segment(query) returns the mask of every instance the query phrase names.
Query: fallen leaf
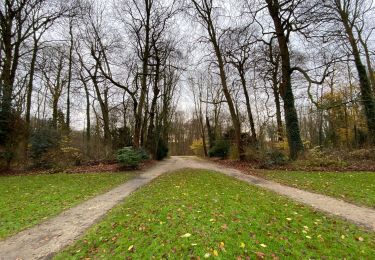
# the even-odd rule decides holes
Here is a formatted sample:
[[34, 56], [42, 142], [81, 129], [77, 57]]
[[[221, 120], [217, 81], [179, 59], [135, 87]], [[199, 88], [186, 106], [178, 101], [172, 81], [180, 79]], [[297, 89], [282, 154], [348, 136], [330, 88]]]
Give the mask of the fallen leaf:
[[218, 256], [219, 255], [217, 250], [213, 250], [213, 254], [214, 256]]
[[268, 245], [262, 244], [260, 244], [260, 246], [266, 248], [267, 246]]
[[183, 235], [182, 234], [181, 238], [187, 238], [191, 236], [191, 234], [189, 233], [187, 233]]
[[245, 244], [246, 243], [242, 242], [241, 241], [240, 248], [245, 248]]
[[220, 242], [219, 247], [221, 249], [223, 249], [225, 245], [224, 242]]
[[345, 239], [345, 235], [341, 235], [341, 239]]
[[256, 252], [255, 254], [257, 255], [257, 259], [264, 259], [265, 255], [263, 252]]
[[204, 258], [208, 258], [212, 255], [210, 253], [206, 253], [204, 256]]
[[132, 245], [128, 247], [128, 251], [133, 251], [134, 247], [134, 245]]
[[286, 220], [291, 221], [293, 219], [291, 218], [286, 218]]
[[227, 228], [228, 230], [228, 225], [227, 224], [223, 224], [221, 227], [221, 228], [226, 230]]
[[359, 240], [357, 241], [363, 242], [364, 240], [364, 238], [360, 237], [359, 237], [355, 239]]

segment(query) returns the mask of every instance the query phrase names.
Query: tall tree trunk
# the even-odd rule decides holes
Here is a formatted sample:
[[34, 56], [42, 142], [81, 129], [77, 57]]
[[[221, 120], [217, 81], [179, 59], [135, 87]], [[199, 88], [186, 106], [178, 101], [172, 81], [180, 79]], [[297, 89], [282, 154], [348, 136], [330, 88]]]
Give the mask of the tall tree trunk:
[[151, 30], [150, 25], [152, 2], [153, 1], [145, 0], [146, 21], [145, 22], [145, 41], [142, 60], [141, 88], [140, 98], [138, 105], [138, 109], [135, 120], [135, 125], [133, 143], [134, 148], [140, 148], [140, 143], [142, 132], [142, 121], [143, 111], [146, 99], [147, 89], [148, 65], [150, 53], [150, 32]]
[[210, 33], [211, 41], [213, 45], [218, 63], [219, 66], [220, 76], [223, 92], [227, 102], [231, 117], [235, 133], [235, 139], [234, 141], [236, 145], [236, 154], [233, 156], [237, 159], [241, 159], [243, 153], [243, 149], [241, 139], [241, 128], [240, 121], [233, 102], [227, 83], [227, 78], [225, 70], [225, 66], [222, 54], [219, 45], [218, 46], [216, 35], [213, 28], [212, 24]]
[[241, 82], [243, 90], [245, 97], [247, 110], [251, 131], [252, 136], [252, 140], [253, 144], [257, 143], [257, 136], [255, 128], [255, 125], [251, 108], [250, 100], [249, 95], [247, 90], [247, 86], [245, 77], [245, 73], [243, 69], [240, 66], [237, 68], [241, 79]]
[[110, 130], [110, 126], [108, 102], [108, 88], [105, 89], [103, 94], [100, 92], [99, 83], [97, 80], [97, 76], [98, 70], [99, 69], [98, 64], [96, 64], [95, 71], [93, 75], [91, 75], [91, 78], [93, 82], [94, 88], [96, 92], [99, 103], [101, 110], [103, 122], [104, 139], [105, 155], [109, 156], [112, 147], [112, 143]]
[[26, 105], [25, 121], [26, 121], [25, 137], [25, 141], [23, 149], [24, 157], [26, 160], [28, 156], [27, 151], [28, 153], [28, 144], [30, 136], [31, 126], [31, 105], [32, 99], [33, 85], [35, 70], [37, 55], [39, 47], [38, 46], [38, 42], [39, 38], [36, 38], [34, 34], [34, 40], [33, 51], [31, 60], [30, 67], [29, 81], [27, 86]]
[[91, 127], [90, 108], [90, 97], [88, 87], [86, 82], [82, 75], [80, 73], [81, 80], [83, 84], [85, 92], [86, 102], [86, 133], [85, 137], [86, 145], [86, 153], [89, 158], [90, 158], [91, 153], [90, 149], [91, 133]]
[[206, 124], [208, 133], [209, 141], [209, 148], [212, 148], [214, 146], [215, 142], [215, 133], [211, 126], [210, 121], [207, 115], [206, 116]]
[[70, 21], [69, 24], [70, 45], [69, 50], [69, 57], [68, 74], [67, 93], [67, 99], [66, 103], [67, 107], [66, 114], [66, 130], [69, 135], [70, 132], [70, 123], [71, 119], [70, 112], [70, 98], [71, 86], [72, 76], [73, 54], [74, 42], [73, 33], [72, 29], [73, 29], [72, 21]]
[[354, 58], [357, 71], [358, 72], [360, 87], [362, 101], [364, 108], [367, 126], [368, 128], [368, 135], [371, 143], [375, 143], [375, 102], [370, 81], [366, 71], [366, 69], [361, 60], [360, 52], [359, 51], [356, 40], [353, 33], [353, 29], [350, 24], [347, 14], [341, 10], [340, 14], [350, 45], [352, 49], [352, 54]]
[[274, 24], [278, 41], [280, 51], [282, 68], [282, 81], [280, 87], [280, 94], [284, 102], [284, 106], [285, 120], [290, 157], [292, 160], [296, 160], [299, 154], [304, 149], [302, 140], [300, 135], [300, 131], [298, 117], [297, 112], [295, 106], [295, 102], [292, 87], [291, 78], [291, 74], [290, 55], [288, 45], [288, 41], [284, 31], [283, 24], [280, 17], [279, 12], [279, 5], [278, 0], [266, 0], [269, 12]]
[[11, 110], [11, 103], [13, 90], [12, 69], [12, 56], [13, 52], [12, 43], [12, 20], [3, 26], [5, 27], [2, 32], [2, 37], [4, 52], [3, 60], [2, 64], [3, 64], [1, 75], [2, 91], [1, 96], [2, 100], [1, 101], [0, 124], [0, 144], [5, 144], [8, 140], [8, 135], [10, 130]]
[[154, 130], [155, 126], [155, 122], [154, 124], [158, 97], [160, 92], [159, 86], [160, 74], [160, 61], [157, 57], [156, 59], [155, 78], [153, 92], [153, 98], [151, 103], [149, 123], [148, 131], [147, 136], [147, 143], [148, 149], [151, 153], [153, 157], [153, 159], [156, 159], [157, 155], [157, 151], [156, 134]]
[[279, 93], [279, 89], [277, 77], [277, 72], [275, 73], [273, 73], [272, 80], [272, 87], [274, 98], [276, 109], [277, 130], [278, 140], [279, 142], [283, 141], [284, 137], [283, 139], [284, 134], [283, 127], [281, 111], [280, 98]]

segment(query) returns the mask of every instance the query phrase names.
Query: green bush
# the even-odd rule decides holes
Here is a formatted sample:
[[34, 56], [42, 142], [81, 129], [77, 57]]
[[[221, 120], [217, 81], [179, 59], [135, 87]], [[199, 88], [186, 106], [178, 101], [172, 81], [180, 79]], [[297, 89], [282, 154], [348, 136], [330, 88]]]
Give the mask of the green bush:
[[126, 147], [119, 150], [118, 149], [117, 155], [117, 159], [120, 164], [124, 167], [135, 168], [142, 162], [142, 155], [139, 150], [135, 150], [131, 147]]
[[36, 130], [32, 135], [30, 142], [31, 146], [30, 151], [30, 155], [33, 160], [33, 163], [35, 167], [49, 168], [53, 167], [53, 162], [50, 155], [54, 150], [58, 149], [59, 145], [60, 137], [57, 131], [53, 129], [48, 127], [44, 127]]
[[221, 139], [222, 140], [216, 140], [215, 144], [214, 145], [209, 151], [209, 156], [212, 157], [218, 157], [223, 158], [227, 157], [228, 154], [230, 149], [230, 145], [229, 141]]
[[263, 168], [268, 168], [274, 166], [285, 165], [288, 161], [288, 159], [286, 155], [281, 151], [277, 149], [271, 149], [266, 151], [265, 151], [263, 155], [261, 156], [262, 164], [260, 167]]
[[167, 157], [168, 153], [169, 150], [167, 144], [163, 141], [165, 140], [159, 140], [158, 145], [156, 157], [157, 160], [162, 160]]
[[150, 156], [148, 152], [143, 148], [141, 148], [137, 151], [140, 153], [141, 158], [144, 162], [144, 160], [149, 160], [150, 158]]

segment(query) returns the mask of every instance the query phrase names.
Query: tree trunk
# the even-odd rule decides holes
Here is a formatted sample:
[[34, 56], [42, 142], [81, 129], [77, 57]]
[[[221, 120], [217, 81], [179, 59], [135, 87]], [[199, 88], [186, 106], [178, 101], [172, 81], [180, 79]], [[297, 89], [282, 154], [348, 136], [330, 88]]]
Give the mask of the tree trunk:
[[364, 108], [367, 126], [368, 128], [368, 133], [369, 139], [371, 143], [375, 143], [375, 101], [373, 96], [371, 84], [364, 65], [363, 65], [357, 43], [353, 33], [352, 27], [351, 27], [346, 14], [341, 10], [340, 15], [345, 28], [346, 33], [348, 37], [349, 42], [352, 49], [352, 54], [354, 58], [357, 71], [358, 72], [360, 87], [362, 101]]
[[277, 72], [275, 73], [273, 73], [272, 80], [272, 86], [275, 103], [276, 109], [277, 130], [278, 140], [279, 142], [283, 141], [284, 137], [283, 139], [284, 134], [283, 127], [281, 111], [280, 98], [279, 93], [279, 89], [277, 77]]
[[304, 149], [302, 140], [300, 135], [300, 131], [297, 112], [295, 106], [295, 102], [292, 88], [291, 79], [291, 74], [290, 55], [288, 45], [288, 41], [284, 31], [283, 24], [280, 17], [279, 12], [279, 4], [277, 0], [266, 0], [268, 9], [274, 24], [278, 41], [280, 51], [282, 67], [282, 81], [280, 87], [280, 94], [283, 99], [284, 103], [285, 122], [286, 126], [287, 136], [289, 147], [290, 158], [293, 160], [297, 159], [299, 154]]
[[133, 143], [134, 148], [140, 148], [140, 143], [142, 132], [142, 123], [143, 109], [145, 104], [147, 91], [148, 64], [149, 60], [150, 52], [149, 47], [150, 49], [150, 29], [151, 31], [150, 25], [151, 7], [151, 3], [147, 0], [145, 2], [146, 19], [145, 24], [145, 43], [142, 60], [142, 66], [141, 85], [141, 89], [140, 98], [138, 106], [138, 109], [135, 120], [135, 125]]
[[210, 123], [208, 116], [206, 116], [206, 124], [208, 133], [209, 141], [209, 148], [212, 148], [214, 146], [215, 142], [215, 135], [214, 131], [211, 126]]
[[38, 49], [38, 41], [34, 36], [34, 40], [33, 51], [30, 66], [30, 71], [29, 80], [27, 88], [26, 105], [25, 121], [26, 121], [25, 137], [25, 141], [23, 149], [24, 157], [26, 160], [28, 156], [28, 144], [30, 136], [31, 127], [30, 122], [31, 124], [31, 103], [32, 99], [33, 85], [35, 70]]
[[149, 119], [150, 121], [148, 129], [147, 138], [147, 145], [149, 152], [151, 152], [153, 159], [156, 159], [157, 155], [157, 149], [158, 149], [156, 141], [156, 134], [154, 130], [155, 126], [155, 122], [154, 124], [158, 97], [160, 92], [159, 86], [160, 74], [160, 61], [157, 57], [155, 72], [156, 73], [155, 77], [153, 93], [153, 98], [151, 104], [150, 113], [150, 117]]
[[72, 21], [70, 21], [69, 26], [70, 43], [69, 54], [68, 76], [67, 95], [67, 99], [66, 106], [67, 104], [66, 119], [66, 130], [69, 135], [70, 132], [70, 120], [71, 122], [70, 113], [70, 95], [72, 76], [73, 54], [74, 42], [72, 28]]
[[234, 154], [234, 159], [241, 159], [243, 152], [242, 144], [241, 139], [241, 128], [240, 121], [236, 112], [236, 110], [231, 96], [229, 90], [227, 83], [227, 78], [225, 70], [225, 67], [222, 54], [219, 46], [217, 42], [216, 34], [213, 30], [213, 24], [211, 27], [211, 32], [209, 32], [210, 36], [215, 52], [219, 67], [220, 75], [222, 86], [223, 92], [227, 102], [231, 117], [235, 133], [235, 138], [234, 142], [236, 145], [236, 154]]
[[13, 83], [11, 75], [12, 73], [12, 32], [11, 23], [5, 25], [5, 28], [2, 33], [2, 38], [4, 51], [3, 64], [1, 75], [2, 91], [1, 101], [0, 124], [0, 144], [5, 144], [8, 140], [8, 135], [10, 130], [11, 110], [11, 104], [13, 88]]
[[247, 110], [248, 116], [249, 121], [251, 129], [252, 139], [253, 144], [256, 144], [257, 142], [257, 137], [255, 127], [255, 125], [252, 113], [249, 95], [247, 90], [247, 86], [245, 77], [245, 73], [242, 67], [242, 70], [241, 67], [239, 67], [237, 68], [240, 76], [244, 94], [245, 96]]
[[84, 78], [80, 75], [82, 83], [83, 83], [85, 92], [86, 100], [86, 137], [85, 135], [86, 143], [86, 153], [89, 158], [90, 158], [91, 153], [90, 149], [91, 133], [91, 127], [90, 108], [90, 99], [88, 87], [86, 82]]

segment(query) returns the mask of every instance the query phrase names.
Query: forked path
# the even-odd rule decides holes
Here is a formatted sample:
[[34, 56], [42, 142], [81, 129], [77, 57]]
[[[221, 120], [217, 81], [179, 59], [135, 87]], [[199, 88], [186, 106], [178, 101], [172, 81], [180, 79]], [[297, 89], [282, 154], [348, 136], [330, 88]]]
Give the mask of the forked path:
[[282, 185], [277, 183], [253, 176], [246, 175], [237, 170], [220, 166], [192, 157], [172, 157], [172, 158], [160, 163], [156, 166], [146, 171], [134, 179], [104, 194], [100, 195], [62, 213], [58, 216], [32, 228], [28, 229], [0, 242], [0, 260], [27, 259], [49, 259], [60, 250], [72, 243], [83, 234], [85, 230], [102, 218], [107, 212], [131, 193], [140, 187], [146, 184], [163, 173], [185, 168], [194, 168], [214, 170], [244, 181], [289, 197], [294, 200], [303, 203], [330, 214], [336, 215], [358, 224], [365, 226], [374, 231], [375, 231], [375, 210], [369, 208], [361, 207], [336, 199], [322, 195], [313, 193]]

